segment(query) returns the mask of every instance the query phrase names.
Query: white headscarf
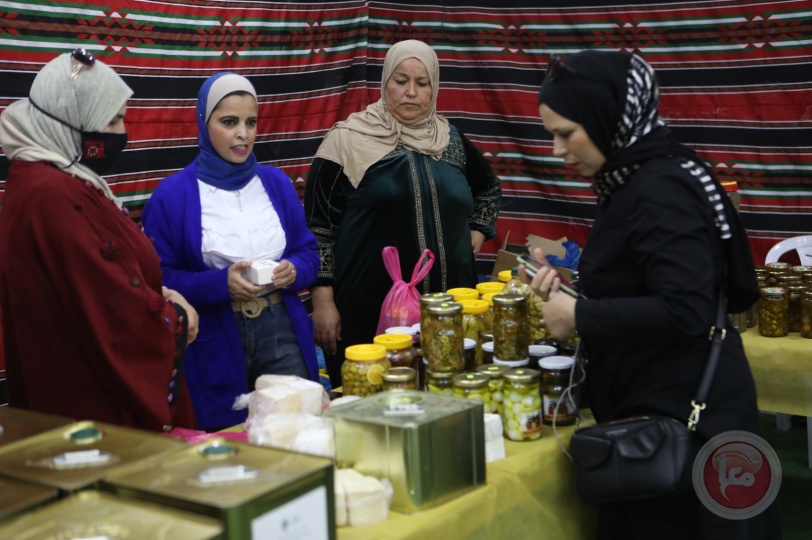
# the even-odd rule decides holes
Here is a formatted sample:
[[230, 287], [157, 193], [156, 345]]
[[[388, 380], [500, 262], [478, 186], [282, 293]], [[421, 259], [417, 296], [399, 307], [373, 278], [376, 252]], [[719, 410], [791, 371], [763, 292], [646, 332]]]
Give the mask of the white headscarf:
[[113, 194], [106, 181], [89, 168], [77, 162], [82, 153], [80, 132], [50, 117], [32, 105], [31, 100], [39, 107], [69, 124], [85, 131], [102, 132], [133, 93], [114, 70], [98, 60], [91, 66], [83, 66], [74, 79], [71, 75], [75, 62], [70, 53], [65, 53], [46, 64], [36, 76], [29, 93], [30, 99], [22, 99], [9, 106], [0, 118], [0, 143], [8, 159], [26, 161], [49, 161], [67, 173], [89, 181], [120, 207], [121, 203]]
[[[388, 50], [384, 61], [381, 85], [381, 97], [379, 101], [368, 106], [364, 112], [354, 113], [345, 121], [336, 123], [327, 135], [315, 155], [342, 165], [345, 173], [354, 187], [359, 184], [367, 169], [400, 144], [414, 151], [439, 159], [449, 142], [449, 123], [443, 116], [436, 114], [436, 104], [439, 91], [439, 63], [436, 53], [426, 44], [417, 40], [406, 40], [397, 43]], [[416, 58], [423, 64], [427, 71], [432, 90], [431, 101], [425, 117], [415, 124], [407, 125], [400, 123], [390, 112], [386, 103], [386, 85], [395, 70], [401, 63], [410, 58]]]

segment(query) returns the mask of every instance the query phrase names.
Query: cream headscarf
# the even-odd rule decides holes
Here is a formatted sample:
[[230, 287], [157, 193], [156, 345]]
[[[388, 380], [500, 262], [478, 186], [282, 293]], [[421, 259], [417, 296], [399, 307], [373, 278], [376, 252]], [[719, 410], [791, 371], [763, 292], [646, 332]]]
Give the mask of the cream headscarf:
[[[133, 93], [112, 68], [96, 60], [93, 66], [83, 66], [74, 80], [71, 75], [73, 63], [70, 53], [65, 53], [46, 64], [36, 76], [29, 93], [30, 98], [41, 108], [72, 126], [88, 131], [102, 132]], [[10, 105], [0, 117], [0, 144], [8, 159], [33, 162], [38, 161], [49, 161], [66, 172], [88, 181], [101, 191], [120, 208], [121, 204], [113, 194], [106, 181], [89, 168], [77, 162], [82, 153], [80, 133], [48, 116], [32, 105], [30, 99], [22, 99]]]
[[[436, 114], [436, 105], [439, 88], [439, 63], [436, 53], [426, 44], [417, 40], [407, 40], [396, 43], [388, 51], [384, 61], [381, 88], [381, 100], [368, 106], [365, 111], [351, 114], [346, 121], [336, 123], [330, 130], [315, 155], [342, 165], [353, 187], [357, 187], [369, 167], [391, 151], [399, 144], [417, 152], [439, 159], [449, 142], [449, 123], [443, 116]], [[431, 101], [425, 117], [411, 126], [402, 124], [390, 113], [386, 103], [386, 84], [397, 67], [408, 58], [416, 58], [424, 65], [428, 74], [432, 90]]]

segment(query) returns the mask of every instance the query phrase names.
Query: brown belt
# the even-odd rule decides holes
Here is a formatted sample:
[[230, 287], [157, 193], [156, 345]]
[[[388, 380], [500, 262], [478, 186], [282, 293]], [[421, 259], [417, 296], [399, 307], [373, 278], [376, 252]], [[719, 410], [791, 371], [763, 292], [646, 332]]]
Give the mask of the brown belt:
[[274, 291], [267, 295], [259, 297], [247, 302], [232, 302], [232, 308], [234, 312], [241, 312], [246, 318], [256, 318], [261, 314], [262, 310], [271, 305], [279, 303], [282, 301], [282, 295], [280, 291]]

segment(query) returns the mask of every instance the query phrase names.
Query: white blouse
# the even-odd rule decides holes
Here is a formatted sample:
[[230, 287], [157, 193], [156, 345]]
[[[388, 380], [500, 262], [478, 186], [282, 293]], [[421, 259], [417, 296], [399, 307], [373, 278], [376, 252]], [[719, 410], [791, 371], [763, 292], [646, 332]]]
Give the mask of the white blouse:
[[286, 246], [286, 239], [278, 214], [257, 175], [242, 189], [235, 191], [222, 190], [198, 180], [202, 212], [202, 257], [207, 266], [213, 269], [221, 269], [241, 261], [280, 260]]

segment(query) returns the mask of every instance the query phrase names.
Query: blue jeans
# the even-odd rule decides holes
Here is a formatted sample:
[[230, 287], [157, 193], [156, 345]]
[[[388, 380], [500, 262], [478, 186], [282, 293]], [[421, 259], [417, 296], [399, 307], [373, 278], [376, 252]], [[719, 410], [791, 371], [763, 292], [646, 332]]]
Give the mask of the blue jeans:
[[245, 356], [249, 391], [254, 391], [257, 377], [266, 374], [297, 375], [308, 380], [307, 368], [283, 302], [265, 307], [257, 318], [246, 318], [240, 311], [234, 313], [236, 319]]

